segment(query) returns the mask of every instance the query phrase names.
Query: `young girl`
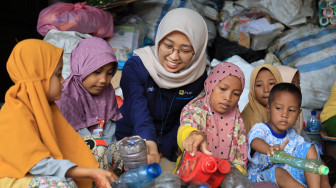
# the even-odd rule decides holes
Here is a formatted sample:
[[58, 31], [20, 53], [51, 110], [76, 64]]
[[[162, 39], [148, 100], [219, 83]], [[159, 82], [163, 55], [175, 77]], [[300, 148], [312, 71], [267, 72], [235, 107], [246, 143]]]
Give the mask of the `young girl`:
[[98, 164], [84, 141], [73, 129], [62, 115], [54, 101], [59, 99], [61, 95], [62, 84], [64, 81], [61, 74], [62, 70], [63, 62], [61, 57], [63, 50], [41, 40], [33, 39], [28, 39], [17, 44], [13, 50], [7, 62], [7, 69], [10, 76], [15, 84], [7, 91], [5, 103], [1, 109], [0, 114], [0, 167], [0, 187], [9, 187], [21, 182], [20, 187], [48, 187], [52, 186], [67, 187], [76, 187], [76, 183], [79, 187], [91, 187], [92, 178], [99, 187], [110, 187], [110, 182], [118, 178], [109, 172], [98, 168]]
[[260, 122], [268, 122], [268, 117], [266, 109], [269, 93], [272, 87], [276, 84], [282, 82], [282, 79], [280, 73], [277, 68], [272, 65], [268, 64], [264, 64], [257, 67], [252, 71], [250, 81], [249, 103], [247, 104], [242, 112], [242, 118], [243, 118], [247, 134], [254, 124]]
[[[279, 71], [282, 77], [283, 82], [295, 84], [294, 85], [301, 89], [300, 84], [300, 74], [299, 70], [288, 66], [280, 65], [281, 66], [277, 66], [277, 68]], [[302, 112], [301, 112], [294, 126], [300, 136], [303, 128], [303, 123], [304, 121]]]
[[71, 54], [70, 64], [71, 66], [71, 74], [65, 81], [61, 99], [56, 102], [62, 113], [75, 130], [81, 135], [89, 146], [100, 165], [101, 168], [106, 169], [110, 167], [119, 175], [123, 170], [118, 151], [118, 144], [115, 137], [116, 121], [122, 117], [118, 108], [114, 90], [111, 83], [111, 80], [117, 70], [117, 62], [115, 53], [111, 46], [103, 39], [95, 37], [91, 37], [86, 39], [81, 40]]
[[[278, 150], [281, 149], [290, 154], [297, 157], [304, 158], [319, 159], [319, 155], [313, 143], [305, 142], [302, 136], [298, 135], [293, 127], [301, 110], [301, 103], [302, 97], [300, 89], [291, 83], [279, 83], [273, 87], [270, 93], [267, 108], [270, 118], [269, 122], [265, 123], [260, 122], [253, 126], [248, 135], [249, 151], [248, 177], [254, 182], [269, 181], [276, 183], [281, 187], [320, 187], [321, 183], [321, 175], [315, 174], [292, 167], [286, 164], [275, 164], [270, 161], [269, 157], [274, 154], [274, 150]], [[255, 152], [254, 154], [250, 153], [252, 148]]]
[[231, 161], [235, 164], [246, 169], [247, 159], [247, 144], [245, 128], [238, 107], [238, 103], [241, 93], [243, 92], [245, 80], [243, 72], [235, 65], [231, 63], [225, 62], [219, 64], [213, 69], [204, 83], [204, 90], [194, 99], [185, 106], [182, 111], [180, 121], [181, 125], [178, 132], [177, 138], [180, 149], [190, 153], [194, 153], [200, 148], [203, 153]]
[[[56, 102], [64, 116], [72, 126], [81, 136], [90, 135], [93, 133], [101, 134], [107, 145], [111, 144], [115, 139], [114, 133], [115, 131], [115, 122], [122, 117], [118, 109], [114, 90], [111, 83], [112, 78], [116, 72], [118, 64], [116, 58], [115, 53], [110, 45], [104, 39], [93, 37], [81, 40], [72, 52], [70, 61], [71, 69], [71, 75], [65, 80], [64, 87], [62, 91], [62, 98]], [[100, 130], [97, 125], [102, 126]]]
[[165, 15], [158, 27], [155, 42], [155, 46], [142, 48], [134, 51], [135, 56], [131, 57], [124, 66], [120, 84], [123, 92], [124, 100], [123, 104], [120, 109], [123, 116], [117, 123], [116, 135], [118, 139], [134, 135], [139, 135], [158, 150], [158, 154], [154, 156], [155, 160], [160, 161], [162, 156], [163, 161], [173, 161], [166, 168], [162, 165], [163, 169], [169, 171], [174, 169], [177, 156], [178, 147], [176, 141], [177, 130], [180, 124], [178, 120], [180, 116], [182, 108], [202, 91], [204, 81], [206, 78], [206, 62], [207, 32], [206, 24], [201, 15], [191, 9], [183, 8], [178, 8], [172, 10]]

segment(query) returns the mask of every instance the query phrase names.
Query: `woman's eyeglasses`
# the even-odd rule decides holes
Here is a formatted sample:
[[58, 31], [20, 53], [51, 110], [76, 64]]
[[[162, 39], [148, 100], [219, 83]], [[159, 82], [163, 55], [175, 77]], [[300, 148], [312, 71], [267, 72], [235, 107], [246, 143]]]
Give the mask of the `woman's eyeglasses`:
[[165, 55], [170, 55], [175, 51], [177, 51], [178, 54], [180, 59], [183, 60], [188, 60], [192, 58], [194, 54], [195, 53], [191, 50], [177, 49], [173, 48], [173, 46], [168, 44], [164, 42], [162, 42], [159, 44], [159, 48], [160, 52], [164, 54]]

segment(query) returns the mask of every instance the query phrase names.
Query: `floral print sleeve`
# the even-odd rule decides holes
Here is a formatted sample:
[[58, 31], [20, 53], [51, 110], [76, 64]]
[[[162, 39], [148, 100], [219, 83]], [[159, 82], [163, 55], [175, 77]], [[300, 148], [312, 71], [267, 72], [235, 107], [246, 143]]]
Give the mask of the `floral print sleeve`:
[[207, 113], [209, 112], [202, 107], [204, 106], [201, 101], [197, 100], [199, 98], [196, 98], [193, 100], [183, 108], [180, 119], [180, 126], [188, 125], [192, 127], [196, 128], [199, 130], [203, 130], [206, 125], [207, 119]]
[[234, 126], [234, 130], [233, 134], [231, 152], [230, 150], [230, 155], [234, 155], [234, 159], [232, 162], [235, 164], [239, 165], [245, 169], [247, 168], [247, 163], [248, 159], [247, 154], [248, 150], [248, 146], [246, 132], [244, 125], [244, 124], [240, 123], [243, 121], [240, 116], [240, 118], [235, 120]]

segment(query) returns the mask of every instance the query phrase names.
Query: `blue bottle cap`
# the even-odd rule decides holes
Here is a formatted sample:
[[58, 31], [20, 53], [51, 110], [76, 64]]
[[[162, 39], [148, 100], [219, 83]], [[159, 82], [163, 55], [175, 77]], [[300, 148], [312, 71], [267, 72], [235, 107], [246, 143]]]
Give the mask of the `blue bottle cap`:
[[312, 110], [311, 113], [311, 115], [316, 115], [316, 111], [314, 110]]
[[161, 174], [162, 171], [160, 165], [157, 163], [151, 163], [153, 164], [149, 164], [147, 170], [148, 175], [152, 177], [152, 178], [156, 178], [157, 177]]
[[135, 141], [133, 140], [128, 140], [127, 143], [129, 145], [135, 145]]

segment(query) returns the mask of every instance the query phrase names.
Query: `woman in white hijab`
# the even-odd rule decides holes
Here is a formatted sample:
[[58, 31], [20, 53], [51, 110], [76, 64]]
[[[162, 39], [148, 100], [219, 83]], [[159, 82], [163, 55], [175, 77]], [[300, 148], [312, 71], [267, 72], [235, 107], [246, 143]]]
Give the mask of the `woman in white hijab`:
[[151, 47], [145, 47], [134, 51], [135, 55], [128, 60], [123, 69], [120, 85], [123, 92], [124, 100], [120, 110], [123, 117], [117, 123], [116, 136], [118, 140], [128, 136], [138, 135], [147, 141], [148, 153], [148, 163], [159, 162], [163, 156], [171, 161], [176, 161], [178, 148], [176, 136], [179, 125], [179, 119], [182, 108], [202, 91], [204, 82], [207, 76], [206, 71], [206, 51], [208, 36], [206, 24], [201, 15], [195, 11], [185, 8], [178, 8], [172, 10], [166, 14], [159, 25], [156, 35], [155, 41], [155, 45]]

